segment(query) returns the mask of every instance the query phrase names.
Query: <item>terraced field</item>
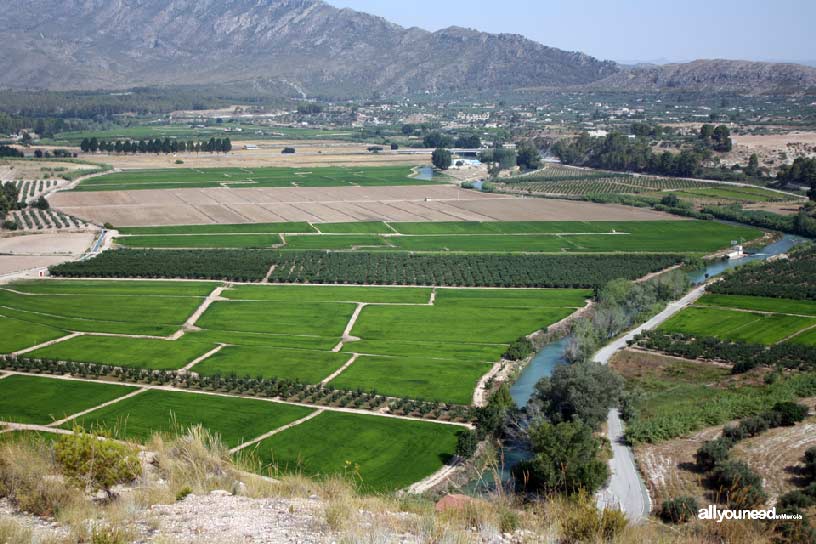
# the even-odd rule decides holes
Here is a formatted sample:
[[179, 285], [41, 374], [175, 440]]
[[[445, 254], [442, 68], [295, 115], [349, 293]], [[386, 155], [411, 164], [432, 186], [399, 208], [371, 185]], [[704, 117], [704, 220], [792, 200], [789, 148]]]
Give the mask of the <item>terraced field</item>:
[[749, 240], [761, 235], [756, 229], [713, 222], [697, 221], [553, 222], [453, 222], [425, 223], [377, 222], [322, 224], [294, 223], [290, 227], [282, 223], [243, 225], [208, 225], [185, 227], [141, 227], [121, 229], [117, 244], [134, 248], [277, 248], [285, 250], [375, 250], [425, 252], [531, 252], [552, 253], [575, 252], [657, 252], [708, 253], [728, 246], [732, 240]]
[[[121, 281], [80, 281], [23, 281], [0, 289], [0, 302], [7, 317], [0, 321], [0, 334], [7, 342], [6, 354], [47, 343], [25, 354], [31, 358], [157, 370], [177, 370], [187, 367], [204, 376], [234, 375], [292, 380], [312, 384], [325, 382], [345, 390], [374, 390], [383, 395], [469, 404], [478, 381], [516, 338], [557, 322], [584, 305], [592, 291], [576, 289], [460, 289], [255, 285], [231, 285], [217, 294], [214, 290], [225, 285], [213, 282]], [[193, 313], [214, 293], [193, 320]], [[490, 326], [483, 325], [485, 315], [490, 315]], [[28, 331], [18, 337], [7, 332]]]
[[333, 167], [297, 168], [273, 167], [241, 168], [190, 168], [123, 171], [90, 178], [80, 182], [74, 191], [96, 191], [217, 187], [327, 187], [352, 186], [420, 185], [429, 184], [434, 182], [413, 177], [411, 168], [404, 166], [381, 166]]

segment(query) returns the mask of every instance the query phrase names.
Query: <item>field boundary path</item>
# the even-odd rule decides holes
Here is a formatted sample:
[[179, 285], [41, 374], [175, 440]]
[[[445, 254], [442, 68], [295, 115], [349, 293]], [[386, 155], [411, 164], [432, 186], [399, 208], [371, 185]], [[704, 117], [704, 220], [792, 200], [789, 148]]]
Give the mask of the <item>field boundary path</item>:
[[95, 411], [117, 403], [126, 399], [131, 398], [148, 390], [144, 388], [140, 388], [136, 390], [107, 402], [97, 405], [87, 409], [65, 417], [65, 418], [55, 421], [47, 425], [49, 427], [57, 427], [63, 424], [88, 414]]
[[457, 461], [455, 463], [442, 466], [442, 467], [432, 474], [421, 480], [412, 484], [406, 491], [411, 494], [421, 494], [437, 486], [447, 480], [450, 476], [456, 472], [460, 465]]
[[[612, 446], [612, 457], [609, 461], [611, 475], [607, 487], [596, 495], [597, 504], [600, 508], [609, 507], [619, 507], [631, 521], [638, 523], [647, 518], [651, 510], [651, 499], [637, 468], [632, 450], [624, 443], [624, 426], [617, 409], [611, 409], [607, 416], [607, 434]], [[703, 295], [706, 288], [706, 283], [693, 289], [678, 300], [670, 303], [660, 312], [649, 320], [618, 338], [598, 351], [593, 358], [593, 362], [606, 365], [614, 354], [627, 346], [627, 342], [643, 331], [653, 329], [678, 312], [691, 305]]]
[[323, 413], [325, 409], [320, 408], [299, 419], [260, 435], [229, 450], [229, 454], [234, 454], [241, 450], [258, 443], [279, 433], [306, 422]]
[[229, 300], [220, 295], [226, 289], [230, 288], [232, 284], [227, 283], [214, 288], [213, 290], [202, 302], [185, 322], [179, 330], [168, 338], [171, 340], [176, 340], [185, 334], [185, 332], [198, 329], [196, 323], [213, 302], [220, 301], [224, 301]]
[[194, 367], [200, 363], [214, 355], [223, 349], [223, 348], [228, 346], [228, 344], [219, 343], [217, 346], [205, 353], [195, 359], [177, 371], [179, 373], [187, 373]]
[[355, 352], [351, 354], [350, 359], [339, 368], [321, 381], [320, 384], [325, 385], [327, 384], [338, 376], [349, 367], [353, 364], [360, 355], [360, 354]]
[[352, 342], [360, 339], [350, 334], [361, 312], [369, 304], [364, 302], [356, 302], [357, 305], [346, 326], [343, 332], [341, 339], [338, 344], [333, 347], [331, 351], [336, 353], [341, 351], [345, 342]]
[[77, 332], [73, 332], [66, 335], [17, 351], [10, 354], [12, 356], [17, 356], [22, 355], [59, 343], [66, 341], [79, 336], [81, 336], [85, 333]]

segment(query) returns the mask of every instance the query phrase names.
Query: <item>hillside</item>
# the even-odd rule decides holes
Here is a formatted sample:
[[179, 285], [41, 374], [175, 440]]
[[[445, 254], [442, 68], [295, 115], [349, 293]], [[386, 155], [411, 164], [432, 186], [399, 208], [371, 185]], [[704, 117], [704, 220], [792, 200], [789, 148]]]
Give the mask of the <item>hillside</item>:
[[[560, 85], [584, 84], [615, 73], [618, 66], [588, 56], [547, 47], [517, 35], [495, 35], [454, 27], [431, 33], [417, 28], [404, 28], [380, 18], [348, 9], [337, 9], [319, 0], [119, 0], [34, 0], [29, 3], [8, 5], [0, 22], [0, 31], [5, 38], [0, 46], [0, 85], [15, 88], [85, 89], [128, 87], [145, 84], [199, 84], [252, 79], [254, 85], [295, 94], [357, 94], [378, 91], [389, 94], [469, 88], [506, 88], [533, 84]], [[31, 19], [31, 13], [49, 13], [47, 18]]]
[[771, 93], [792, 94], [811, 93], [816, 92], [816, 68], [797, 64], [756, 62], [715, 59], [711, 60], [698, 60], [684, 64], [642, 65], [623, 70], [591, 84], [591, 88], [636, 91], [681, 90], [688, 91], [715, 92], [725, 91], [755, 94]]

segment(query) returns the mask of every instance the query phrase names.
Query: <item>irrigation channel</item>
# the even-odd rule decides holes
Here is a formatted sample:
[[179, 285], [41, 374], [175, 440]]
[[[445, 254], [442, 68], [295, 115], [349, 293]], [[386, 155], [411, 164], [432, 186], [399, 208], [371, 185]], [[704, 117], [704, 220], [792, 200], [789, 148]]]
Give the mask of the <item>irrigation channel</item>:
[[[518, 408], [524, 408], [534, 394], [536, 382], [545, 377], [549, 377], [557, 366], [566, 363], [564, 355], [570, 337], [566, 337], [551, 342], [543, 346], [519, 375], [509, 391]], [[708, 262], [704, 268], [689, 272], [689, 278], [692, 284], [698, 285], [726, 271], [751, 262], [763, 260], [787, 252], [796, 245], [807, 240], [800, 237], [786, 234], [776, 241], [760, 248], [740, 259], [730, 260], [715, 260]], [[502, 484], [510, 484], [512, 479], [512, 469], [516, 464], [533, 454], [520, 443], [506, 443], [502, 451], [502, 457], [498, 471]], [[636, 485], [645, 496], [638, 506], [631, 506], [616, 496], [617, 502], [629, 518], [636, 521], [648, 516], [649, 502], [643, 482], [631, 482]], [[485, 474], [480, 478], [469, 483], [466, 487], [468, 492], [476, 494], [488, 492], [494, 488], [496, 483], [492, 474]], [[631, 457], [631, 451], [626, 448], [627, 454]]]

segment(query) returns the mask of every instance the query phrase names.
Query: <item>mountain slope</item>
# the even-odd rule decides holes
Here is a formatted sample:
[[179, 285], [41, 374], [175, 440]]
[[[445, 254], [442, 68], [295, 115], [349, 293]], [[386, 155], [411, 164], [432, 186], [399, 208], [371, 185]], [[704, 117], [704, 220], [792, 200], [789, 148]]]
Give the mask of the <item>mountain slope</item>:
[[772, 93], [795, 94], [816, 92], [816, 68], [797, 64], [756, 62], [716, 59], [712, 60], [697, 60], [690, 63], [658, 65], [643, 65], [624, 70], [591, 84], [592, 88], [637, 91], [680, 90], [718, 92], [716, 91], [733, 91], [753, 94]]
[[[143, 84], [186, 84], [258, 79], [288, 85], [296, 93], [339, 95], [374, 92], [399, 93], [474, 88], [508, 88], [533, 84], [554, 86], [584, 84], [617, 72], [617, 64], [544, 46], [517, 35], [494, 35], [453, 27], [432, 33], [416, 28], [405, 29], [384, 19], [346, 9], [338, 9], [318, 0], [34, 0], [7, 6], [0, 22], [0, 31], [5, 38], [0, 46], [0, 85], [16, 88], [84, 89], [125, 87]], [[49, 13], [48, 18], [32, 18], [30, 13]]]

